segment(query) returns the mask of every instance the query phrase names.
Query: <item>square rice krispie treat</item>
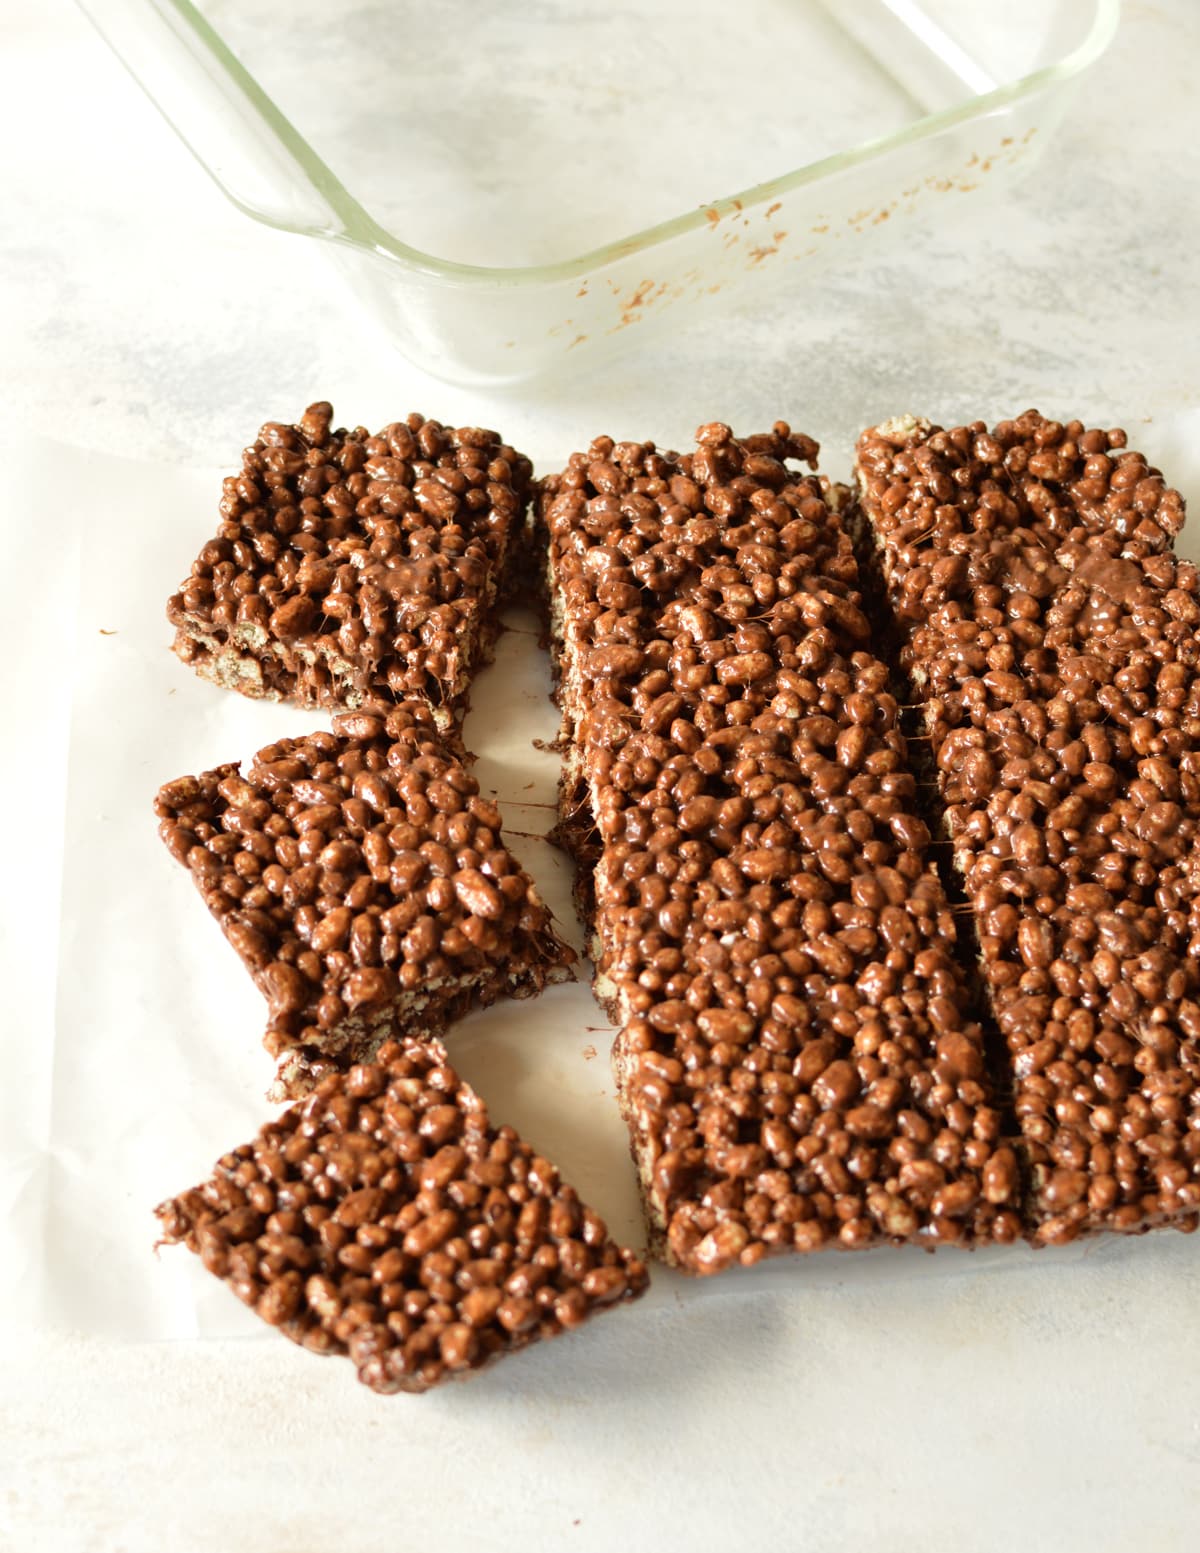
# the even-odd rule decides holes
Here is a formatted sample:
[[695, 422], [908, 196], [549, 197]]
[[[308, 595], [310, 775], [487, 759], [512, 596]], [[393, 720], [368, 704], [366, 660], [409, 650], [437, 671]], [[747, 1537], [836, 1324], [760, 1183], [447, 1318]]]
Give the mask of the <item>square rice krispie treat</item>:
[[184, 1243], [265, 1321], [315, 1353], [349, 1355], [362, 1382], [378, 1392], [423, 1391], [534, 1343], [574, 1329], [594, 1314], [639, 1296], [648, 1282], [642, 1261], [610, 1240], [604, 1224], [559, 1177], [558, 1170], [508, 1127], [493, 1127], [483, 1100], [456, 1075], [439, 1043], [406, 1042], [384, 1046], [374, 1064], [327, 1076], [308, 1099], [265, 1126], [254, 1140], [221, 1158], [210, 1181], [159, 1206], [163, 1242]]
[[249, 696], [292, 700], [304, 705], [355, 709], [370, 699], [425, 698], [444, 727], [464, 703], [471, 675], [491, 655], [497, 599], [521, 538], [531, 473], [531, 463], [486, 429], [449, 429], [416, 413], [379, 431], [333, 429], [331, 405], [317, 402], [293, 425], [267, 423], [243, 456], [241, 472], [225, 479], [218, 534], [204, 546], [167, 608], [178, 656], [208, 679]]
[[453, 737], [439, 732], [424, 702], [374, 707], [334, 717], [334, 730], [277, 742], [259, 751], [244, 774], [236, 762], [166, 784], [155, 799], [161, 834], [172, 855], [188, 868], [206, 903], [269, 1002], [266, 1046], [279, 1063], [273, 1097], [303, 1094], [323, 1072], [370, 1060], [383, 1041], [405, 1033], [437, 1034], [453, 1015], [473, 1003], [533, 995], [549, 980], [569, 979], [574, 952], [560, 940], [535, 886], [504, 845], [496, 803], [482, 797]]

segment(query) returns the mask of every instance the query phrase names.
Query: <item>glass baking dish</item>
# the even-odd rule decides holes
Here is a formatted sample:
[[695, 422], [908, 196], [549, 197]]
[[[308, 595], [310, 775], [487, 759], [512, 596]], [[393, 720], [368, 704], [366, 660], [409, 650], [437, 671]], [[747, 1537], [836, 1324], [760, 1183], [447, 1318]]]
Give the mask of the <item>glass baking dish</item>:
[[1083, 74], [1113, 38], [1120, 0], [695, 0], [289, 0], [78, 0], [224, 193], [249, 216], [285, 231], [325, 240], [347, 283], [402, 353], [434, 374], [459, 382], [500, 383], [532, 378], [626, 346], [658, 327], [690, 320], [733, 293], [813, 272], [915, 218], [936, 219], [963, 199], [1007, 186], [1042, 154]]

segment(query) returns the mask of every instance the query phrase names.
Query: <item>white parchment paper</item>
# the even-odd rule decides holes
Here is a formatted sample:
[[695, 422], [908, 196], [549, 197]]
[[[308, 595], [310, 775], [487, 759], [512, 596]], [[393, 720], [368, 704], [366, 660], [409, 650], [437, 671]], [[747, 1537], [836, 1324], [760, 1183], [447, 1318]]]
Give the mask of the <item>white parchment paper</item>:
[[[23, 658], [6, 662], [2, 941], [6, 992], [0, 1014], [0, 1309], [30, 1326], [82, 1329], [115, 1337], [153, 1339], [259, 1334], [262, 1326], [184, 1251], [152, 1255], [155, 1203], [203, 1179], [216, 1157], [250, 1137], [275, 1109], [262, 1098], [273, 1068], [261, 1045], [265, 1006], [186, 876], [158, 841], [150, 800], [163, 780], [252, 754], [263, 743], [322, 724], [318, 715], [226, 694], [201, 682], [170, 654], [163, 604], [213, 527], [220, 474], [134, 464], [29, 439], [3, 515], [11, 640], [27, 645]], [[645, 1241], [625, 1132], [614, 1105], [608, 1057], [612, 1033], [590, 997], [584, 965], [582, 982], [471, 1015], [454, 1028], [449, 1045], [460, 1070], [487, 1097], [494, 1119], [511, 1123], [547, 1153], [628, 1244]], [[532, 745], [556, 734], [547, 664], [532, 616], [513, 614], [493, 665], [477, 681], [465, 734], [482, 788], [501, 799], [509, 842], [538, 880], [568, 936], [578, 943], [565, 861], [542, 838], [551, 825], [558, 757]], [[680, 1303], [748, 1290], [764, 1279], [812, 1283], [981, 1276], [1026, 1263], [1033, 1253], [1020, 1249], [931, 1257], [915, 1251], [793, 1259], [700, 1284], [658, 1269], [650, 1300]], [[1200, 507], [1200, 411], [1163, 423], [1130, 425], [1130, 435]], [[1037, 1257], [1060, 1262], [1118, 1254], [1101, 1241]], [[844, 477], [847, 459], [828, 449], [823, 465]], [[1180, 547], [1200, 556], [1197, 537]]]

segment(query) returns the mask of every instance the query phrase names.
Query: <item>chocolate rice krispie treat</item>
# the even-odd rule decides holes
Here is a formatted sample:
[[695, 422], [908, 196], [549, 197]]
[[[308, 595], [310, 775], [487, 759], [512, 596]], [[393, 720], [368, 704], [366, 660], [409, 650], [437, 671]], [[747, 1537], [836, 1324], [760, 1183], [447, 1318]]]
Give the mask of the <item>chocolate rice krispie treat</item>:
[[208, 679], [249, 696], [293, 700], [303, 705], [354, 709], [371, 699], [425, 698], [445, 727], [464, 706], [471, 676], [491, 656], [497, 599], [521, 540], [532, 466], [490, 430], [451, 429], [415, 414], [372, 435], [364, 428], [334, 430], [332, 406], [316, 402], [294, 426], [268, 422], [244, 454], [241, 472], [224, 480], [220, 525], [167, 605], [177, 655]]
[[538, 519], [548, 544], [548, 593], [567, 748], [563, 831], [595, 868], [591, 895], [599, 998], [622, 1026], [613, 1055], [649, 1218], [663, 1254], [688, 1271], [708, 1274], [787, 1251], [909, 1242], [929, 1246], [1013, 1241], [1020, 1235], [1020, 1180], [957, 959], [954, 919], [933, 858], [887, 668], [873, 651], [854, 555], [838, 516], [841, 494], [801, 466], [815, 462], [816, 445], [781, 423], [765, 435], [736, 439], [724, 424], [702, 426], [695, 451], [681, 455], [601, 437], [541, 487]]
[[1007, 1055], [1030, 1184], [1028, 1211], [1035, 1241], [1056, 1244], [1093, 1230], [1141, 1231], [1160, 1223], [1193, 1230], [1200, 1215], [1200, 575], [1171, 548], [1185, 516], [1182, 499], [1117, 430], [1091, 430], [1029, 412], [989, 429], [983, 421], [948, 429], [908, 416], [867, 430], [858, 445], [859, 527], [900, 651], [900, 668], [920, 709], [946, 837], [974, 927], [980, 982]]
[[481, 795], [454, 737], [440, 732], [426, 703], [412, 702], [337, 715], [332, 730], [277, 742], [259, 751], [244, 773], [236, 762], [166, 784], [155, 799], [161, 836], [174, 857], [188, 869], [209, 908], [269, 1003], [265, 1046], [279, 1064], [273, 1098], [302, 1095], [325, 1071], [371, 1060], [385, 1040], [407, 1033], [437, 1034], [457, 1012], [503, 995], [529, 997], [549, 981], [570, 979], [574, 953], [558, 936], [535, 886], [502, 842], [498, 806]]
[[221, 1158], [210, 1181], [159, 1206], [163, 1243], [184, 1243], [266, 1322], [314, 1353], [349, 1355], [362, 1382], [378, 1392], [419, 1391], [465, 1374], [540, 1340], [573, 1330], [591, 1316], [641, 1295], [648, 1281], [642, 1261], [610, 1240], [603, 1222], [561, 1181], [557, 1170], [509, 1127], [493, 1127], [483, 1100], [455, 1073], [439, 1043], [405, 1041], [384, 1045], [373, 1064], [324, 1078], [308, 1098], [266, 1125], [254, 1140]]

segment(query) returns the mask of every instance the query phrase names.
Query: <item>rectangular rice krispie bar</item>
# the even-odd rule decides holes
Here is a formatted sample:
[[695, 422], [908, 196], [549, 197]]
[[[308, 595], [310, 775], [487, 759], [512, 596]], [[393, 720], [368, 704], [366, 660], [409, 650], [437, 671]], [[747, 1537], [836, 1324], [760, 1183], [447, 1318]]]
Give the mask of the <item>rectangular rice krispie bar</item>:
[[705, 1274], [781, 1252], [879, 1243], [972, 1244], [1018, 1237], [1020, 1181], [985, 1070], [982, 1039], [955, 956], [954, 918], [934, 864], [886, 666], [874, 655], [850, 541], [838, 518], [839, 493], [796, 465], [815, 461], [816, 445], [781, 423], [768, 434], [740, 439], [719, 423], [700, 428], [696, 451], [681, 455], [602, 437], [541, 487], [538, 518], [548, 546], [548, 593], [568, 756], [563, 788], [566, 831], [595, 850], [594, 909], [598, 995], [622, 1026], [615, 1050], [619, 1087], [649, 1216], [669, 1261]]
[[1035, 1241], [1056, 1244], [1093, 1230], [1141, 1231], [1160, 1223], [1195, 1229], [1200, 1210], [1200, 576], [1171, 549], [1184, 517], [1182, 500], [1118, 431], [1091, 430], [1029, 412], [990, 429], [981, 421], [947, 430], [908, 416], [865, 431], [858, 449], [859, 525], [900, 650], [901, 669], [921, 710], [947, 839], [974, 923], [981, 983], [1008, 1055], [1030, 1184], [1028, 1211]]

